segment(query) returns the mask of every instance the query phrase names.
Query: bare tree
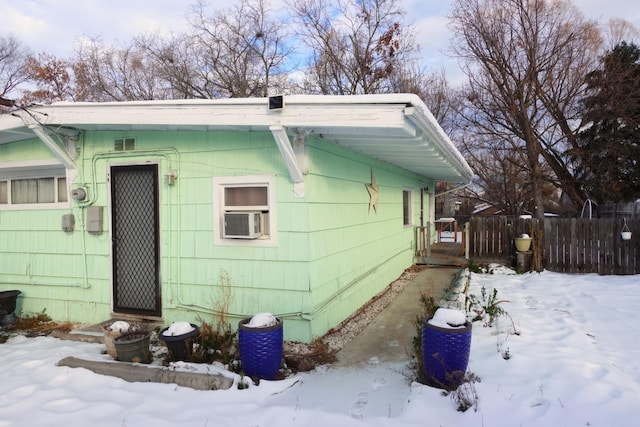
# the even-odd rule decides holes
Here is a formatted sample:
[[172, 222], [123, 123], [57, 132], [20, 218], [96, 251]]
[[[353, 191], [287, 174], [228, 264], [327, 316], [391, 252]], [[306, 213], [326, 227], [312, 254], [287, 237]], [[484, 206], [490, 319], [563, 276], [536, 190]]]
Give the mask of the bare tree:
[[[194, 5], [190, 19], [194, 34], [190, 40], [191, 46], [183, 46], [182, 53], [174, 50], [174, 65], [176, 54], [180, 59], [180, 64], [186, 64], [188, 60], [197, 61], [195, 70], [200, 70], [199, 79], [201, 95], [206, 94], [210, 97], [246, 97], [267, 96], [270, 91], [281, 91], [280, 78], [291, 66], [287, 60], [292, 51], [287, 42], [286, 25], [272, 15], [265, 0], [240, 0], [233, 7], [218, 11], [209, 17], [206, 12], [206, 4], [200, 1]], [[181, 83], [186, 86], [186, 82]]]
[[624, 42], [638, 43], [640, 36], [640, 30], [627, 20], [620, 18], [611, 18], [604, 30], [606, 36], [608, 49], [612, 49]]
[[4, 97], [7, 96], [21, 84], [26, 81], [27, 76], [24, 73], [24, 62], [30, 54], [28, 49], [21, 44], [15, 37], [10, 35], [6, 36], [0, 36], [0, 96]]
[[399, 69], [390, 76], [390, 82], [392, 91], [398, 93], [412, 93], [418, 95], [425, 103], [438, 122], [448, 135], [453, 136], [458, 133], [459, 129], [457, 121], [457, 112], [459, 111], [460, 93], [449, 85], [444, 70], [434, 71], [429, 71], [422, 67], [416, 62], [409, 62], [401, 65]]
[[523, 157], [523, 153], [494, 146], [484, 151], [474, 150], [472, 156], [468, 158], [473, 160], [477, 177], [475, 186], [469, 188], [476, 202], [484, 202], [499, 209], [504, 215], [520, 215], [530, 210], [533, 205], [533, 198], [531, 185], [525, 165], [526, 161]]
[[135, 40], [126, 45], [115, 47], [109, 46], [96, 39], [83, 42], [77, 47], [72, 67], [75, 76], [76, 90], [76, 99], [92, 101], [114, 101], [137, 100], [168, 99], [175, 97], [170, 84], [165, 80], [145, 50], [141, 48]]
[[[504, 215], [517, 215], [534, 212], [536, 205], [534, 199], [533, 187], [529, 172], [526, 150], [513, 147], [517, 145], [507, 140], [491, 140], [484, 136], [469, 132], [461, 136], [459, 146], [466, 159], [474, 166], [475, 177], [474, 184], [466, 189], [466, 194], [475, 203], [485, 203], [499, 209]], [[560, 199], [557, 188], [549, 181], [542, 181], [540, 190], [543, 196], [545, 209], [559, 209]], [[545, 174], [551, 174], [547, 166], [543, 166]]]
[[75, 88], [72, 81], [71, 63], [65, 60], [57, 58], [50, 54], [42, 53], [37, 56], [29, 56], [24, 63], [24, 72], [29, 82], [33, 85], [35, 85], [35, 89], [27, 89], [23, 91], [21, 102], [22, 106], [34, 103], [49, 103], [57, 101], [75, 100]]
[[410, 29], [400, 26], [404, 13], [396, 0], [363, 0], [355, 2], [344, 0], [290, 0], [289, 5], [294, 16], [300, 24], [300, 36], [311, 52], [308, 74], [313, 85], [316, 92], [327, 94], [358, 94], [391, 92], [393, 88], [391, 77], [401, 70], [402, 61], [409, 61], [418, 48]]
[[506, 141], [512, 144], [514, 150], [524, 150], [536, 208], [536, 217], [544, 216], [543, 183], [551, 181], [569, 197], [576, 209], [582, 205], [585, 196], [580, 184], [574, 177], [570, 158], [567, 153], [576, 143], [576, 132], [579, 122], [579, 100], [585, 88], [584, 75], [592, 69], [601, 45], [600, 33], [595, 23], [585, 20], [580, 12], [567, 0], [456, 0], [451, 15], [451, 27], [455, 37], [452, 50], [462, 61], [469, 80], [467, 88], [467, 107], [464, 116], [469, 127], [488, 140]]
[[172, 35], [168, 37], [161, 37], [155, 33], [136, 37], [136, 43], [142, 51], [146, 52], [149, 61], [154, 64], [160, 76], [172, 89], [173, 97], [177, 99], [188, 98], [206, 99], [224, 97], [226, 93], [221, 92], [213, 74], [209, 72], [210, 68], [208, 65], [209, 59], [201, 46], [199, 46], [194, 36], [187, 34]]

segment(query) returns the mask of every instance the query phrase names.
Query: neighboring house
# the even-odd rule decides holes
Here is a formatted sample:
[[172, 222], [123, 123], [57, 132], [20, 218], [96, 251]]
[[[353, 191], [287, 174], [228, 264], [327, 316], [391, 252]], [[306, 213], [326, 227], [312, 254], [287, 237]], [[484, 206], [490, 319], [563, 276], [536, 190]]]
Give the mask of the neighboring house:
[[485, 202], [475, 205], [474, 211], [473, 209], [472, 215], [481, 216], [486, 216], [499, 215], [503, 214], [503, 210], [497, 207]]
[[17, 109], [0, 117], [0, 290], [21, 289], [19, 307], [23, 314], [45, 311], [52, 319], [95, 324], [113, 317], [132, 316], [170, 322], [179, 320], [212, 322], [222, 310], [236, 326], [238, 319], [260, 312], [270, 312], [285, 319], [285, 338], [308, 342], [339, 324], [414, 263], [416, 226], [433, 221], [435, 181], [469, 182], [473, 172], [420, 99], [412, 94], [350, 96], [295, 96], [265, 99], [184, 100], [107, 103], [66, 103]]

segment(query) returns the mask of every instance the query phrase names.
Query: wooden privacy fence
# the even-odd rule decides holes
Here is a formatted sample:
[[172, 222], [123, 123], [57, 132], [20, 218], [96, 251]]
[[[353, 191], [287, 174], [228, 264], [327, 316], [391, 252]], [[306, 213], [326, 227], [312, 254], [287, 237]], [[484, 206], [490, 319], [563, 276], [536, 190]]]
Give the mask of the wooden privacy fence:
[[640, 219], [626, 220], [627, 225], [632, 234], [631, 240], [623, 240], [621, 234], [625, 221], [624, 217], [592, 219], [564, 218], [526, 219], [503, 216], [472, 217], [469, 224], [469, 259], [490, 259], [514, 265], [516, 254], [513, 239], [525, 233], [534, 238], [533, 248], [535, 255], [541, 256], [541, 263], [544, 268], [551, 271], [570, 273], [597, 273], [602, 275], [621, 274], [640, 274]]

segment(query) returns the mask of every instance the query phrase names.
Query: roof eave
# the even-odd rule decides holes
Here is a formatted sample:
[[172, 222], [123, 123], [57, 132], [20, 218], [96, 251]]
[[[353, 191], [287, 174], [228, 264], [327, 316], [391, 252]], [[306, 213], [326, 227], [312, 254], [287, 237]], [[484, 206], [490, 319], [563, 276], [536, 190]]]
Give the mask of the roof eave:
[[[320, 137], [408, 170], [428, 179], [455, 182], [469, 182], [473, 176], [471, 169], [425, 105], [416, 95], [407, 94], [335, 96], [301, 95], [286, 97], [284, 110], [269, 111], [267, 98], [207, 100], [140, 101], [95, 103], [74, 103], [66, 102], [30, 108], [41, 120], [44, 125], [57, 127], [64, 126], [86, 131], [99, 130], [252, 130], [268, 131], [272, 126], [281, 126], [290, 131], [309, 130]], [[33, 133], [16, 117], [0, 117], [0, 143], [33, 138]], [[399, 156], [403, 150], [409, 150], [408, 158]]]

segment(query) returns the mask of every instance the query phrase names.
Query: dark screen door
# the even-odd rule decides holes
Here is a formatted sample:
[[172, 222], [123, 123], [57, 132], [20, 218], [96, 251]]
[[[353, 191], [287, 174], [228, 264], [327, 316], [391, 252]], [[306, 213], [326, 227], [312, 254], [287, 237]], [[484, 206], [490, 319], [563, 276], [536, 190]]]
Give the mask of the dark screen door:
[[158, 165], [136, 165], [134, 166], [112, 166], [110, 175], [111, 187], [111, 202], [113, 278], [114, 312], [161, 316], [161, 307], [159, 269], [159, 255], [158, 198]]

